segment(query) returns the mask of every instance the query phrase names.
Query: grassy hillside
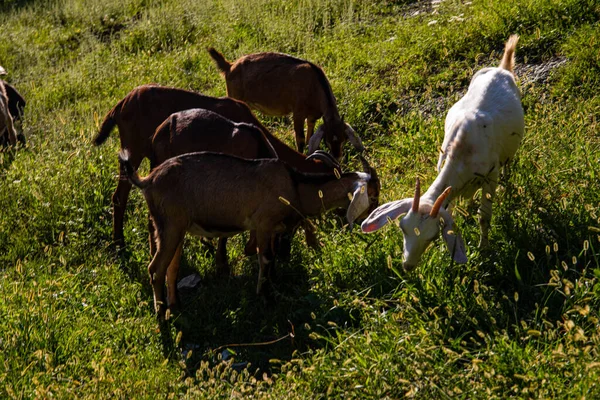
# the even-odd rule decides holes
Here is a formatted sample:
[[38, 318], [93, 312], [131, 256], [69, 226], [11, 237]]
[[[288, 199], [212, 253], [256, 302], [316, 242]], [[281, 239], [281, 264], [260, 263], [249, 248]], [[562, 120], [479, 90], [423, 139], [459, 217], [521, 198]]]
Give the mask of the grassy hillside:
[[[188, 397], [355, 398], [507, 398], [600, 398], [600, 390], [600, 98], [600, 6], [595, 0], [491, 0], [426, 2], [358, 0], [203, 0], [6, 0], [0, 3], [0, 63], [28, 102], [22, 128], [28, 142], [17, 149], [0, 151], [0, 330], [0, 398], [127, 398]], [[399, 228], [390, 225], [372, 236], [350, 231], [333, 213], [317, 222], [322, 250], [306, 249], [300, 235], [294, 241], [292, 259], [279, 266], [275, 306], [267, 307], [255, 296], [256, 259], [243, 257], [244, 235], [232, 240], [228, 251], [236, 276], [230, 279], [215, 278], [213, 253], [193, 238], [187, 239], [184, 254], [185, 273], [200, 273], [200, 288], [184, 297], [184, 309], [166, 336], [158, 333], [146, 271], [149, 260], [145, 203], [137, 190], [132, 192], [126, 226], [127, 251], [117, 255], [111, 245], [111, 195], [116, 185], [118, 133], [97, 149], [90, 143], [105, 113], [136, 85], [153, 82], [224, 96], [225, 85], [204, 49], [212, 45], [231, 59], [256, 51], [280, 51], [308, 59], [324, 67], [345, 118], [360, 134], [382, 182], [382, 203], [411, 195], [417, 174], [425, 188], [433, 181], [446, 111], [463, 95], [473, 74], [480, 68], [498, 64], [505, 40], [514, 32], [522, 36], [517, 49], [517, 70], [526, 116], [526, 136], [509, 173], [503, 176], [494, 208], [489, 251], [479, 252], [476, 209], [467, 202], [460, 203], [455, 218], [468, 247], [469, 264], [453, 265], [441, 241], [434, 242], [418, 269], [408, 274], [401, 269], [402, 237]], [[291, 120], [260, 117], [280, 137], [293, 144]], [[355, 153], [347, 146], [347, 170], [360, 166]]]

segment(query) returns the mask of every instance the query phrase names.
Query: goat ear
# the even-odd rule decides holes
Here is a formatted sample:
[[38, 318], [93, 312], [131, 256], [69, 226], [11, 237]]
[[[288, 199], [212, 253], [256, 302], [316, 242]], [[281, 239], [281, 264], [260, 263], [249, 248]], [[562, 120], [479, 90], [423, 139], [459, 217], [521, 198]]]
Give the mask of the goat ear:
[[454, 231], [454, 222], [450, 213], [446, 210], [442, 208], [439, 213], [439, 216], [443, 219], [442, 236], [454, 261], [460, 264], [465, 264], [468, 260], [466, 255], [465, 244], [460, 234], [456, 231]]
[[361, 228], [364, 233], [370, 233], [378, 230], [387, 224], [390, 220], [394, 220], [398, 218], [403, 214], [407, 213], [411, 209], [413, 198], [408, 198], [406, 199], [400, 200], [384, 204], [373, 211], [362, 224]]
[[5, 69], [1, 66], [0, 67], [0, 75], [6, 75], [7, 73]]
[[345, 123], [346, 127], [345, 131], [348, 138], [348, 141], [352, 144], [355, 149], [361, 152], [363, 152], [365, 149], [360, 138], [352, 128], [350, 125], [346, 124]]
[[316, 131], [309, 140], [308, 147], [308, 154], [311, 154], [315, 152], [319, 147], [324, 135], [324, 124], [322, 124]]
[[366, 184], [363, 183], [356, 186], [349, 206], [348, 207], [346, 215], [350, 228], [351, 229], [355, 220], [364, 212], [369, 208], [369, 200], [367, 192]]

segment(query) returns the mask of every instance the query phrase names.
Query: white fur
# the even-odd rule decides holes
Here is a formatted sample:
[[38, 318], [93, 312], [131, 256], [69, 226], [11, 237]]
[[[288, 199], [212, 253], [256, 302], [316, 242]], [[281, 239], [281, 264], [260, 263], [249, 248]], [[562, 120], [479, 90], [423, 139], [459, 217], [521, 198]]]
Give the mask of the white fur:
[[[461, 236], [453, 228], [454, 221], [446, 209], [450, 202], [458, 196], [469, 197], [482, 187], [481, 205], [479, 209], [481, 232], [480, 247], [488, 244], [488, 231], [492, 213], [492, 202], [501, 167], [511, 160], [520, 145], [524, 131], [524, 116], [518, 89], [512, 71], [500, 67], [481, 69], [473, 78], [466, 94], [448, 112], [445, 123], [445, 136], [437, 167], [439, 175], [420, 199], [418, 212], [412, 212], [413, 197], [383, 205], [377, 209], [363, 222], [362, 229], [366, 232], [372, 232], [382, 227], [391, 219], [395, 219], [408, 212], [401, 222], [404, 238], [404, 260], [407, 268], [416, 266], [427, 246], [439, 233], [441, 224], [443, 236], [455, 260], [463, 263], [467, 261]], [[429, 212], [436, 200], [448, 186], [452, 188], [450, 195], [446, 198], [436, 218], [430, 217]], [[518, 38], [511, 37], [505, 51], [504, 59], [511, 58]], [[512, 69], [512, 63], [507, 64], [503, 61], [501, 65]]]

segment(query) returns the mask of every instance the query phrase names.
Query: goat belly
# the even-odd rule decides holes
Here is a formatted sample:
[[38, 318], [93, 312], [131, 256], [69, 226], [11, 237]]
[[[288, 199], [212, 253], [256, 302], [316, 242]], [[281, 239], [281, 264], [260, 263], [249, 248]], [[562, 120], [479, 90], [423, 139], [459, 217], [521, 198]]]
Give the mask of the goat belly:
[[199, 236], [210, 238], [218, 238], [229, 237], [242, 232], [245, 230], [235, 227], [227, 227], [205, 226], [201, 226], [194, 223], [189, 227], [188, 232], [194, 235]]

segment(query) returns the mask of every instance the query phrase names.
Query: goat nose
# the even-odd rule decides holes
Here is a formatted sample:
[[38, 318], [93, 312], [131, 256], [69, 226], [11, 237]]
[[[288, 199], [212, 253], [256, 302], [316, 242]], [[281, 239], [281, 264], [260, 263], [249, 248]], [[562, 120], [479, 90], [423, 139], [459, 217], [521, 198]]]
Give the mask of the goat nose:
[[417, 266], [406, 262], [404, 262], [403, 265], [404, 270], [408, 272], [412, 271], [412, 270]]

